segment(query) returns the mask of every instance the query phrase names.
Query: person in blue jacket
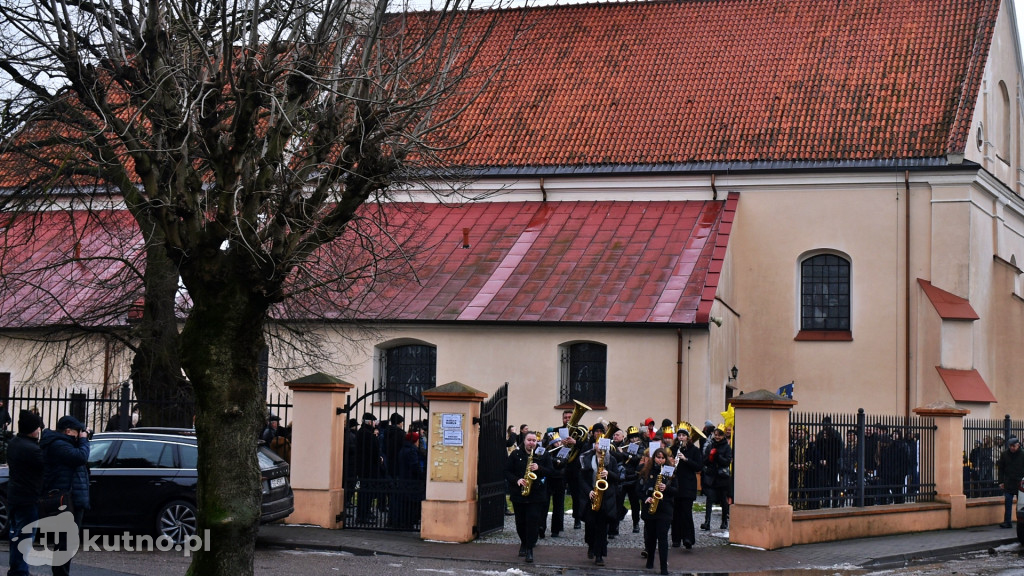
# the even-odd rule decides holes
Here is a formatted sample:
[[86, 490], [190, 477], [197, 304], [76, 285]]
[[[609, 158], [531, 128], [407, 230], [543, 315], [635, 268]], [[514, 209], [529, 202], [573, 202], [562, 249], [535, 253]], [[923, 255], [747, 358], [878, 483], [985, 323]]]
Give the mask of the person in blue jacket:
[[[73, 513], [75, 522], [81, 529], [83, 514], [89, 507], [89, 476], [87, 464], [90, 452], [89, 440], [86, 427], [76, 418], [67, 414], [58, 420], [56, 431], [47, 429], [41, 434], [40, 445], [43, 455], [44, 470], [43, 475], [43, 494], [53, 490], [72, 490]], [[70, 573], [70, 560], [65, 564], [52, 567], [52, 574], [57, 575], [66, 575]]]

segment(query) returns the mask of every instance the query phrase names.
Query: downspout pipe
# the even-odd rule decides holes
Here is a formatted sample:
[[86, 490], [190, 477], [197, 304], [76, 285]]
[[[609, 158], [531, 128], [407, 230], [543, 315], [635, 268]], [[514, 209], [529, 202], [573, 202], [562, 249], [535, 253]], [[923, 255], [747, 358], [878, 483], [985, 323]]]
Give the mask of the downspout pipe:
[[905, 323], [905, 329], [904, 333], [905, 345], [905, 417], [909, 418], [911, 414], [911, 376], [912, 372], [911, 361], [912, 357], [911, 350], [911, 268], [910, 264], [911, 248], [911, 240], [910, 227], [911, 221], [910, 206], [909, 170], [904, 170], [905, 210]]
[[681, 408], [682, 396], [682, 389], [683, 383], [682, 379], [683, 365], [683, 333], [681, 328], [677, 328], [677, 371], [676, 394], [676, 400], [675, 404], [676, 416], [675, 421], [678, 422], [682, 420]]

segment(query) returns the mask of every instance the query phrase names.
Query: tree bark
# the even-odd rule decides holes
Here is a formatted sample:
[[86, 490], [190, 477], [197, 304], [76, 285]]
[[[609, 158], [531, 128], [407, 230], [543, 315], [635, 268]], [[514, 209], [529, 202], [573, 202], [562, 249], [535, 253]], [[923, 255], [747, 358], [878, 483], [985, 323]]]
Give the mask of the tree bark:
[[[145, 294], [142, 317], [135, 329], [138, 345], [132, 364], [131, 376], [137, 400], [140, 405], [140, 423], [145, 426], [191, 427], [195, 410], [191, 384], [183, 376], [179, 353], [179, 336], [175, 305], [179, 282], [177, 266], [168, 258], [163, 242], [150, 240], [147, 244], [145, 272], [143, 278]], [[163, 237], [156, 228], [154, 234]]]
[[199, 439], [198, 488], [200, 535], [208, 528], [210, 541], [209, 551], [197, 551], [188, 574], [217, 575], [253, 574], [254, 547], [261, 506], [261, 479], [256, 454], [258, 435], [264, 420], [265, 400], [261, 394], [258, 377], [258, 357], [264, 343], [263, 327], [269, 305], [253, 293], [251, 284], [240, 274], [222, 281], [189, 287], [193, 302], [193, 308], [181, 336], [182, 363], [193, 385], [196, 396], [196, 426]]

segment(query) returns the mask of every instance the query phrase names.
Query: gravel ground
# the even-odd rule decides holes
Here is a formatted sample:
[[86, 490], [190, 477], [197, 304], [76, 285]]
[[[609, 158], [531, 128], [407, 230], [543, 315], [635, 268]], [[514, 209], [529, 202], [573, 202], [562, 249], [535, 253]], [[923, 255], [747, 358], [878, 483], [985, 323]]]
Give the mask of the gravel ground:
[[[721, 522], [721, 513], [719, 507], [714, 507], [712, 517], [712, 531], [702, 531], [699, 527], [705, 516], [703, 511], [693, 513], [693, 517], [697, 540], [694, 547], [698, 548], [728, 545], [728, 530], [717, 529]], [[546, 524], [546, 538], [538, 541], [538, 546], [585, 546], [583, 529], [573, 529], [574, 521], [570, 511], [566, 512], [564, 520], [564, 531], [557, 537], [550, 536], [551, 513], [549, 512]], [[643, 549], [643, 521], [640, 522], [640, 533], [632, 533], [632, 518], [628, 512], [626, 517], [620, 524], [620, 534], [609, 541], [609, 548], [632, 548], [638, 551]], [[504, 543], [518, 545], [519, 541], [515, 528], [514, 516], [506, 515], [504, 529], [484, 536], [474, 541], [480, 543]]]

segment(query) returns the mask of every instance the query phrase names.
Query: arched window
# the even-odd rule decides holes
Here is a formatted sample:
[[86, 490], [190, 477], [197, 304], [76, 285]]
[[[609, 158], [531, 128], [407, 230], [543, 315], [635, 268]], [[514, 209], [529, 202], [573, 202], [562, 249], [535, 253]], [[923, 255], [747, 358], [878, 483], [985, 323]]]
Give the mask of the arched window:
[[997, 156], [1005, 162], [1009, 162], [1011, 155], [1011, 135], [1012, 131], [1011, 122], [1011, 113], [1009, 93], [1006, 85], [1003, 81], [999, 81], [999, 94], [1001, 98], [999, 113], [998, 125], [999, 137], [999, 146], [997, 152]]
[[382, 350], [378, 358], [379, 363], [378, 370], [381, 385], [389, 391], [386, 397], [386, 402], [411, 402], [409, 396], [422, 400], [422, 392], [436, 387], [436, 347], [422, 344], [404, 344]]
[[560, 346], [561, 368], [560, 403], [567, 404], [577, 400], [593, 407], [604, 407], [606, 400], [606, 380], [607, 346], [592, 342], [578, 342]]
[[849, 260], [834, 254], [820, 254], [805, 259], [801, 264], [801, 330], [826, 331], [851, 331], [850, 300], [851, 277]]

